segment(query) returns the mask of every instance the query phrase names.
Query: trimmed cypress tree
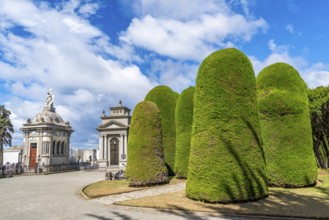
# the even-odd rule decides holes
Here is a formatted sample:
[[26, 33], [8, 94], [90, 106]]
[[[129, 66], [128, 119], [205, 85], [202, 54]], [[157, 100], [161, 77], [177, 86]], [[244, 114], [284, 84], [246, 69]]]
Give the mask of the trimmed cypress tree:
[[177, 101], [175, 117], [176, 123], [176, 144], [175, 167], [176, 178], [183, 178], [183, 179], [187, 177], [188, 165], [191, 141], [191, 136], [193, 116], [193, 107], [194, 87], [189, 87], [182, 92], [179, 96]]
[[194, 109], [191, 146], [186, 192], [189, 198], [210, 202], [217, 202], [226, 203], [256, 200], [264, 197], [268, 194], [265, 162], [263, 153], [257, 104], [256, 81], [252, 65], [248, 58], [237, 49], [229, 48], [212, 53], [201, 64], [197, 76], [194, 97]]
[[147, 186], [165, 183], [168, 182], [168, 175], [164, 160], [162, 140], [161, 125], [160, 115], [158, 107], [153, 102], [147, 101], [143, 101], [136, 106], [132, 116], [132, 120], [131, 122], [128, 143], [128, 162], [126, 172], [127, 177], [130, 182], [130, 186]]
[[163, 139], [164, 155], [164, 159], [170, 176], [174, 175], [174, 171], [176, 142], [176, 135], [175, 114], [175, 110], [178, 94], [170, 89], [168, 86], [158, 86], [154, 88], [146, 95], [145, 100], [154, 102], [158, 107], [160, 111], [162, 130]]
[[264, 140], [264, 149], [270, 185], [289, 187], [301, 187], [311, 185], [316, 183], [317, 173], [317, 168], [312, 143], [312, 133], [309, 110], [307, 90], [307, 86], [296, 70], [290, 65], [283, 63], [275, 63], [263, 69], [259, 74], [257, 78], [258, 99], [263, 140]]

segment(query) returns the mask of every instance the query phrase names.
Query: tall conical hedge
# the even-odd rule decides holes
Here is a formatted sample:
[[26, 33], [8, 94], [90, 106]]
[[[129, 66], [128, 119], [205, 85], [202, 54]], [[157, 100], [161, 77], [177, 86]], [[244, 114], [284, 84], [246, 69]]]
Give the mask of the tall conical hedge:
[[169, 175], [174, 175], [174, 171], [176, 142], [176, 135], [175, 114], [175, 110], [178, 94], [170, 89], [168, 86], [158, 86], [154, 88], [146, 95], [145, 100], [154, 102], [158, 107], [160, 111], [162, 128], [163, 141], [164, 151], [164, 158], [168, 171]]
[[229, 48], [212, 53], [202, 62], [197, 75], [194, 97], [194, 112], [192, 130], [192, 138], [187, 182], [186, 193], [189, 198], [211, 202], [218, 202], [225, 203], [246, 201], [259, 199], [264, 197], [268, 194], [266, 172], [261, 137], [257, 104], [256, 81], [252, 65], [248, 58], [237, 49]]
[[264, 149], [269, 179], [269, 183], [272, 185], [287, 187], [300, 187], [315, 184], [317, 175], [317, 168], [312, 145], [312, 134], [309, 111], [307, 91], [306, 85], [296, 70], [290, 65], [283, 63], [275, 63], [263, 69], [259, 74], [257, 78], [257, 84], [259, 107], [263, 140], [264, 140]]
[[146, 186], [164, 183], [168, 182], [168, 176], [167, 169], [164, 162], [164, 155], [163, 151], [161, 127], [160, 113], [158, 107], [153, 102], [147, 101], [143, 101], [136, 106], [133, 113], [130, 127], [128, 143], [128, 160], [126, 174], [130, 182], [130, 186]]
[[194, 91], [194, 87], [189, 87], [182, 92], [179, 96], [177, 101], [176, 108], [175, 118], [176, 122], [176, 144], [175, 167], [175, 173], [177, 178], [186, 178], [187, 176], [189, 156], [190, 151], [191, 139], [192, 124], [193, 118], [193, 105]]

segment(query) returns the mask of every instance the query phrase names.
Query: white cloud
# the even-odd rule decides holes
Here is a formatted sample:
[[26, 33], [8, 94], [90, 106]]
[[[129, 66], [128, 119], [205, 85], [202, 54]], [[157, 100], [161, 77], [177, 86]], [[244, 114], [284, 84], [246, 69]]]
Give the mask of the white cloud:
[[99, 9], [99, 5], [95, 3], [90, 3], [86, 4], [80, 7], [79, 12], [81, 14], [86, 15], [84, 16], [89, 16], [95, 14], [96, 14], [97, 10]]
[[13, 97], [12, 99], [4, 103], [5, 107], [9, 110], [10, 110], [12, 114], [11, 114], [10, 118], [15, 130], [14, 134], [12, 136], [12, 143], [15, 145], [19, 144], [18, 145], [22, 144], [23, 139], [23, 135], [21, 131], [19, 130], [22, 126], [26, 122], [28, 118], [33, 119], [43, 106], [38, 102], [33, 102], [22, 99], [17, 97]]
[[316, 63], [311, 66], [303, 71], [303, 75], [307, 83], [310, 88], [315, 88], [322, 85], [323, 86], [329, 86], [329, 64], [320, 63]]
[[130, 7], [137, 16], [144, 17], [148, 15], [159, 18], [164, 19], [169, 19], [182, 20], [186, 21], [189, 20], [194, 19], [199, 16], [205, 14], [215, 14], [219, 13], [228, 14], [230, 13], [230, 9], [225, 0], [210, 0], [206, 1], [202, 0], [182, 0], [178, 1], [176, 0], [134, 0], [136, 1], [125, 0], [125, 7]]
[[[157, 84], [146, 77], [136, 65], [119, 63], [121, 58], [139, 60], [130, 46], [116, 46], [111, 44], [108, 37], [97, 28], [91, 25], [84, 14], [92, 15], [97, 9], [97, 5], [84, 4], [79, 1], [71, 1], [64, 3], [55, 9], [46, 4], [42, 4], [38, 7], [29, 1], [0, 1], [0, 20], [5, 22], [5, 26], [0, 29], [0, 50], [3, 54], [0, 64], [0, 79], [6, 82], [6, 87], [11, 93], [5, 104], [13, 113], [12, 118], [15, 125], [16, 134], [15, 139], [18, 143], [22, 142], [22, 135], [20, 142], [18, 138], [20, 133], [19, 129], [27, 118], [33, 118], [38, 112], [42, 111], [47, 89], [53, 86], [56, 94], [55, 105], [57, 112], [61, 114], [64, 120], [70, 120], [74, 130], [72, 144], [81, 145], [93, 139], [100, 113], [105, 106], [116, 104], [121, 98], [127, 106], [132, 108], [136, 103], [143, 99], [146, 93]], [[24, 29], [27, 35], [16, 35], [12, 28]], [[117, 54], [117, 61], [106, 58]], [[83, 16], [77, 13], [84, 13]], [[97, 143], [97, 138], [93, 141]]]
[[292, 34], [294, 34], [295, 33], [294, 28], [294, 26], [289, 24], [286, 26], [287, 31]]
[[210, 0], [206, 1], [200, 0], [184, 0], [180, 1], [170, 0], [138, 0], [131, 3], [131, 1], [126, 1], [125, 7], [131, 7], [139, 17], [133, 19], [126, 32], [122, 33], [120, 39], [128, 44], [143, 48], [161, 55], [180, 60], [189, 60], [200, 61], [209, 54], [218, 49], [240, 42], [249, 42], [255, 34], [259, 32], [265, 32], [268, 26], [265, 20], [261, 18], [256, 19], [250, 16], [248, 7], [249, 1], [241, 0], [239, 2], [246, 16], [240, 14], [233, 11], [231, 6], [232, 2], [228, 2], [224, 0]]
[[242, 6], [244, 12], [246, 16], [249, 16], [250, 15], [249, 10], [249, 6], [248, 8], [249, 4], [248, 0], [240, 0], [240, 2]]
[[270, 49], [272, 53], [262, 61], [258, 59], [254, 56], [248, 56], [253, 64], [256, 76], [263, 69], [268, 66], [277, 62], [284, 62], [294, 67], [298, 71], [305, 82], [307, 83], [308, 87], [313, 88], [320, 86], [329, 86], [329, 64], [320, 63], [310, 64], [301, 56], [293, 56], [289, 54], [289, 50], [290, 46], [282, 45], [276, 45], [273, 39], [268, 42], [269, 49]]
[[270, 41], [269, 39], [268, 45], [270, 50], [274, 53], [284, 53], [288, 52], [291, 47], [292, 49], [292, 46], [290, 45], [277, 45], [272, 38]]
[[301, 36], [304, 34], [302, 32], [298, 31], [296, 31], [293, 25], [289, 24], [286, 26], [287, 31], [291, 34], [294, 35]]
[[252, 36], [259, 31], [265, 31], [267, 27], [265, 20], [259, 19], [250, 21], [238, 14], [228, 15], [219, 13], [215, 15], [200, 15], [197, 19], [186, 22], [170, 19], [159, 19], [152, 16], [148, 15], [140, 19], [134, 19], [128, 28], [127, 32], [123, 33], [120, 39], [125, 42], [134, 45], [145, 48], [156, 53], [178, 59], [194, 60], [199, 61], [212, 52], [225, 44], [228, 39], [239, 41], [247, 41], [251, 40]]
[[253, 64], [254, 70], [256, 75], [264, 68], [268, 66], [277, 62], [284, 62], [289, 64], [296, 68], [297, 70], [301, 70], [305, 69], [308, 65], [308, 64], [304, 58], [297, 56], [299, 57], [294, 57], [289, 54], [289, 49], [292, 47], [289, 45], [277, 45], [272, 38], [268, 43], [268, 46], [271, 52], [263, 61], [261, 61], [257, 58], [254, 56], [249, 56], [250, 59]]
[[195, 85], [195, 81], [199, 65], [195, 64], [180, 62], [175, 61], [170, 59], [166, 60], [156, 59], [152, 61], [153, 65], [150, 71], [154, 74], [150, 76], [161, 84], [166, 85], [173, 89], [175, 91], [180, 92], [191, 85]]

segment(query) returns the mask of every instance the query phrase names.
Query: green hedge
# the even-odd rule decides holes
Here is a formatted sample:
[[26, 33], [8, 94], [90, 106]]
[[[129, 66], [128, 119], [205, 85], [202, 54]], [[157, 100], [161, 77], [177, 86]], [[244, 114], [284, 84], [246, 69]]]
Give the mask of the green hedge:
[[318, 167], [325, 169], [327, 169], [329, 164], [329, 123], [328, 125], [329, 117], [329, 86], [321, 86], [314, 89], [308, 89], [309, 104], [310, 108], [311, 119], [313, 138], [313, 147]]
[[177, 101], [175, 118], [176, 122], [176, 144], [175, 167], [176, 178], [186, 178], [187, 176], [189, 156], [191, 141], [191, 136], [193, 116], [193, 107], [194, 87], [189, 87], [182, 92], [179, 96]]
[[174, 171], [176, 142], [176, 135], [175, 114], [175, 110], [178, 94], [170, 89], [168, 86], [158, 86], [154, 88], [146, 95], [145, 100], [154, 102], [160, 110], [162, 129], [163, 140], [164, 152], [165, 162], [167, 166], [169, 175], [174, 175]]
[[263, 69], [259, 74], [257, 78], [257, 87], [260, 116], [265, 155], [270, 184], [275, 186], [292, 187], [301, 187], [311, 185], [316, 182], [317, 174], [317, 168], [312, 143], [312, 135], [307, 92], [307, 86], [296, 70], [290, 65], [283, 63], [275, 63]]
[[264, 197], [268, 194], [265, 163], [263, 154], [257, 105], [256, 82], [252, 65], [247, 57], [241, 52], [236, 49], [229, 48], [215, 52], [209, 56], [202, 62], [197, 75], [194, 97], [194, 110], [191, 147], [186, 192], [189, 198], [211, 202], [219, 202], [226, 203], [256, 200]]
[[164, 157], [162, 141], [161, 124], [159, 109], [153, 102], [147, 101], [143, 101], [136, 106], [133, 113], [130, 127], [128, 143], [128, 162], [126, 172], [127, 177], [130, 182], [130, 186], [146, 186], [164, 183], [168, 182], [168, 173], [164, 161]]

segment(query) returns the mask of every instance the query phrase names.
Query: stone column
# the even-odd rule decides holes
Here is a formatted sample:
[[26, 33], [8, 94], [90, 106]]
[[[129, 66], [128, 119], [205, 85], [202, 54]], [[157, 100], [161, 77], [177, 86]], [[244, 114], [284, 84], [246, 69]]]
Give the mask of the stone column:
[[99, 135], [99, 156], [98, 160], [102, 160], [103, 159], [103, 155], [104, 143], [104, 136]]
[[125, 150], [124, 147], [125, 149], [125, 143], [126, 145], [125, 141], [125, 137], [123, 133], [120, 138], [119, 153], [119, 166], [120, 164], [120, 163], [122, 159], [121, 155], [122, 156], [124, 154]]
[[126, 134], [125, 137], [125, 144], [126, 142], [125, 146], [125, 150], [124, 154], [126, 155], [125, 162], [127, 160], [127, 156], [128, 152], [127, 153], [128, 143], [128, 134]]
[[106, 154], [105, 152], [106, 158], [105, 157], [106, 161], [106, 167], [110, 166], [109, 165], [109, 151], [108, 146], [109, 148], [109, 142], [108, 144], [109, 140], [108, 135], [106, 135], [106, 145], [105, 150]]

